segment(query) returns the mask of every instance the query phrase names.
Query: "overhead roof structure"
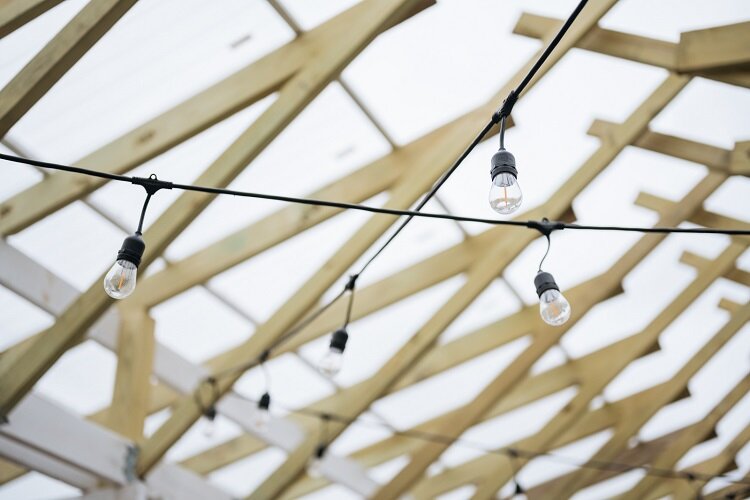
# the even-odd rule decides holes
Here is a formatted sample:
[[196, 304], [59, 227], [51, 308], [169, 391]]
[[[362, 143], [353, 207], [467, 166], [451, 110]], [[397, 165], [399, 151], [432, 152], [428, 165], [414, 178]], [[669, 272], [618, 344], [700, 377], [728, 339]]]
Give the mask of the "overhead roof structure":
[[[364, 263], [395, 229], [396, 216], [190, 192], [160, 191], [151, 201], [145, 222], [146, 251], [134, 295], [116, 302], [104, 293], [101, 282], [123, 237], [133, 231], [144, 194], [140, 187], [1, 161], [0, 166], [0, 405], [0, 498], [302, 498], [507, 498], [520, 486], [530, 498], [705, 498], [750, 497], [750, 238], [715, 235], [557, 231], [546, 263], [574, 309], [568, 324], [549, 327], [540, 318], [532, 280], [547, 242], [528, 229], [416, 217], [358, 280], [343, 371], [331, 380], [314, 367], [346, 313], [346, 303], [339, 300], [279, 347], [263, 365], [239, 370], [342, 290], [348, 275]], [[0, 4], [0, 152], [103, 171], [201, 185], [409, 210], [456, 159], [537, 59], [577, 2], [418, 0], [220, 0], [11, 0]], [[520, 220], [546, 218], [587, 224], [750, 229], [750, 6], [740, 0], [666, 2], [591, 0], [515, 106], [505, 143], [516, 156], [525, 198]], [[425, 207], [430, 212], [487, 218], [488, 160], [497, 148], [495, 129]], [[265, 389], [272, 393], [272, 422], [259, 429], [251, 415]], [[306, 472], [319, 444], [330, 441], [319, 478]], [[214, 403], [218, 414], [213, 425], [203, 414]]]

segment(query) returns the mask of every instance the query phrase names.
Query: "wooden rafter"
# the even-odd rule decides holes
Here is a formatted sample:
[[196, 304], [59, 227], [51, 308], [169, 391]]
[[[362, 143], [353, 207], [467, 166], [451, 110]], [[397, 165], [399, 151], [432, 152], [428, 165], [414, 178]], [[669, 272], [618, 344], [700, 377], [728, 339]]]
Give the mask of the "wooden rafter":
[[[416, 2], [412, 0], [395, 1], [387, 8], [381, 3], [375, 8], [372, 1], [361, 3], [338, 17], [339, 21], [328, 37], [317, 40], [316, 47], [321, 55], [314, 65], [302, 69], [282, 87], [276, 100], [197, 180], [197, 184], [212, 186], [225, 186], [235, 178], [249, 162], [259, 154], [278, 134], [349, 62], [365, 46], [389, 23], [398, 18]], [[99, 279], [37, 341], [18, 358], [8, 361], [0, 358], [0, 414], [6, 414], [65, 350], [84, 334], [86, 330], [111, 304], [111, 299], [101, 295]], [[213, 198], [203, 193], [188, 192], [180, 196], [144, 234], [148, 247], [141, 266], [147, 267], [190, 222], [209, 204]]]
[[0, 5], [0, 38], [2, 38], [59, 4], [63, 0], [7, 0]]
[[[680, 59], [686, 57], [684, 53], [685, 47], [682, 43], [678, 44], [631, 34], [595, 27], [575, 47], [632, 61], [663, 68], [671, 71], [687, 73], [731, 84], [750, 88], [750, 67], [746, 66], [725, 68], [720, 71], [710, 71], [697, 67], [687, 67], [680, 63]], [[532, 14], [524, 13], [515, 26], [513, 32], [520, 35], [536, 38], [543, 38], [559, 29], [564, 21], [558, 19]], [[742, 44], [745, 44], [745, 57], [747, 57], [747, 23], [725, 27], [713, 28], [719, 30], [716, 34], [721, 34], [721, 40], [711, 44], [711, 51], [720, 52], [724, 48], [720, 43], [734, 44], [733, 51], [727, 59], [742, 57], [741, 52]], [[702, 30], [694, 33], [696, 37], [709, 37]], [[713, 61], [712, 56], [704, 53], [699, 56], [707, 56], [709, 61]], [[736, 35], [733, 40], [730, 35]]]
[[[357, 320], [463, 272], [466, 282], [373, 377], [308, 406], [354, 418], [382, 397], [413, 385], [521, 337], [531, 338], [530, 346], [468, 403], [413, 428], [456, 438], [472, 426], [573, 386], [575, 397], [539, 431], [512, 444], [520, 448], [551, 450], [608, 429], [613, 434], [593, 459], [649, 464], [669, 469], [696, 444], [712, 437], [716, 423], [747, 392], [747, 377], [700, 421], [655, 440], [631, 446], [633, 436], [658, 409], [687, 396], [689, 379], [750, 319], [750, 306], [723, 299], [719, 304], [731, 318], [671, 379], [599, 409], [590, 409], [591, 401], [630, 363], [658, 349], [658, 336], [716, 279], [723, 276], [750, 287], [750, 274], [735, 265], [750, 239], [737, 237], [715, 260], [685, 251], [679, 261], [697, 268], [694, 280], [642, 332], [540, 374], [530, 376], [529, 369], [591, 308], [622, 292], [621, 280], [664, 239], [664, 235], [645, 235], [606, 272], [565, 292], [575, 303], [575, 317], [561, 329], [543, 325], [531, 305], [444, 345], [435, 345], [439, 336], [534, 238], [530, 232], [514, 232], [512, 239], [504, 238], [512, 229], [495, 227], [359, 290], [352, 317]], [[183, 484], [182, 496], [223, 495], [185, 469], [156, 464], [201, 414], [192, 392], [204, 376], [251, 361], [316, 305], [322, 296], [394, 223], [393, 217], [374, 216], [247, 341], [200, 366], [192, 365], [156, 342], [148, 309], [340, 213], [330, 208], [288, 206], [145, 278], [129, 302], [113, 311], [98, 282], [72, 301], [44, 308], [63, 312], [52, 327], [0, 355], [0, 415], [7, 415], [62, 352], [91, 335], [119, 354], [113, 405], [90, 417], [135, 442], [141, 441], [145, 416], [172, 405], [172, 417], [151, 438], [143, 440], [136, 473], [148, 477], [153, 493], [178, 493], [172, 487]], [[600, 147], [548, 202], [521, 217], [571, 219], [573, 199], [628, 145], [708, 166], [709, 174], [679, 202], [640, 192], [635, 204], [659, 213], [659, 225], [671, 226], [687, 221], [709, 227], [748, 229], [750, 223], [709, 211], [702, 202], [732, 175], [750, 176], [750, 141], [738, 142], [732, 151], [649, 130], [649, 122], [695, 75], [750, 88], [749, 22], [684, 33], [677, 44], [600, 28], [596, 24], [617, 0], [598, 0], [590, 5], [531, 84], [536, 83], [572, 46], [670, 70], [667, 79], [620, 125], [596, 119], [588, 133], [600, 139]], [[305, 34], [293, 23], [298, 38], [217, 84], [80, 160], [77, 164], [122, 173], [162, 153], [275, 91], [275, 102], [195, 182], [222, 187], [232, 181], [376, 35], [434, 3], [426, 0], [367, 0]], [[367, 497], [394, 499], [407, 490], [417, 498], [431, 498], [469, 483], [476, 485], [475, 498], [492, 498], [526, 460], [511, 465], [506, 457], [488, 454], [428, 478], [423, 474], [448, 444], [426, 443], [395, 435], [343, 457], [328, 456], [342, 466], [328, 477]], [[533, 63], [535, 56], [491, 100], [408, 145], [397, 147], [374, 119], [394, 148], [390, 154], [312, 193], [312, 197], [358, 202], [387, 191], [387, 208], [409, 208], [471, 139], [471, 135]], [[325, 486], [327, 480], [308, 478], [302, 471], [319, 438], [311, 419], [293, 415], [276, 421], [285, 430], [261, 435], [242, 423], [249, 404], [230, 392], [240, 373], [219, 382], [216, 407], [250, 432], [183, 461], [185, 466], [202, 475], [271, 445], [286, 449], [289, 457], [250, 497], [294, 498]], [[92, 0], [77, 17], [84, 29], [65, 28], [0, 94], [0, 135], [6, 132], [127, 10], [136, 0]], [[52, 175], [0, 205], [0, 236], [15, 233], [103, 185], [101, 180]], [[145, 268], [212, 201], [211, 196], [188, 192], [148, 229]], [[64, 479], [88, 488], [103, 480], [123, 485], [118, 471], [100, 466], [101, 478], [75, 467], [75, 456], [58, 463], [30, 448], [22, 450], [28, 465], [41, 464]], [[530, 489], [531, 498], [567, 498], [577, 491], [614, 476], [614, 472], [581, 468]], [[692, 498], [704, 483], [645, 476], [624, 498]], [[33, 0], [24, 4], [11, 0], [0, 6], [0, 38], [59, 2]], [[288, 353], [337, 327], [345, 304], [335, 305], [272, 355]], [[688, 469], [712, 475], [734, 468], [733, 456], [750, 438], [748, 426], [717, 455]], [[558, 20], [524, 13], [513, 32], [549, 41], [562, 22]], [[409, 454], [409, 464], [379, 490], [364, 469]], [[140, 484], [135, 488], [97, 490], [92, 497], [144, 496]], [[166, 354], [190, 374], [179, 381], [165, 367]], [[24, 469], [0, 462], [0, 481], [18, 476]], [[45, 291], [28, 289], [13, 275], [15, 293], [40, 297]], [[347, 428], [339, 422], [330, 424], [329, 439], [334, 439]], [[0, 436], [0, 447], [15, 448]], [[92, 423], [74, 424], [88, 430]]]
[[137, 0], [91, 0], [0, 92], [0, 137], [4, 136], [19, 119], [85, 54], [134, 4]]

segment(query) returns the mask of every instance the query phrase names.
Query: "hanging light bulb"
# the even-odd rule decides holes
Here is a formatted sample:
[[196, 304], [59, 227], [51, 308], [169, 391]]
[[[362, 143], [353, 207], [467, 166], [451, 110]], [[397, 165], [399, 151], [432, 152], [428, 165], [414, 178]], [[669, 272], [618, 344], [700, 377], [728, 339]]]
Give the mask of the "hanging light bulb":
[[518, 480], [514, 480], [515, 485], [513, 494], [508, 498], [511, 500], [528, 500], [528, 496], [526, 495], [525, 491], [521, 485], [516, 481]]
[[492, 181], [489, 193], [489, 202], [492, 209], [498, 213], [505, 215], [515, 212], [521, 205], [523, 196], [517, 178], [517, 170], [514, 156], [502, 147], [492, 156], [491, 163], [491, 177]]
[[136, 284], [137, 269], [140, 264], [143, 253], [145, 249], [145, 244], [141, 236], [140, 231], [125, 238], [121, 248], [117, 255], [117, 259], [104, 278], [104, 289], [109, 296], [115, 299], [122, 299], [128, 296], [134, 291]]
[[316, 448], [315, 452], [310, 461], [308, 465], [308, 475], [313, 478], [318, 478], [322, 477], [323, 473], [323, 458], [326, 452], [326, 445], [320, 443]]
[[343, 353], [345, 349], [348, 338], [348, 334], [345, 329], [339, 329], [332, 335], [328, 351], [320, 360], [317, 366], [319, 371], [323, 374], [329, 377], [335, 376], [341, 369], [343, 362]]
[[212, 406], [204, 410], [203, 415], [206, 419], [206, 424], [203, 428], [203, 433], [206, 438], [211, 438], [215, 435], [216, 427], [216, 423], [215, 421], [217, 413], [215, 407]]
[[270, 395], [267, 391], [261, 397], [258, 402], [253, 415], [253, 424], [256, 429], [261, 430], [266, 430], [271, 419], [270, 410], [269, 411], [271, 399]]
[[563, 324], [570, 318], [571, 312], [571, 307], [569, 303], [561, 293], [553, 277], [550, 273], [539, 271], [536, 276], [534, 282], [536, 287], [536, 291], [540, 301], [540, 314], [543, 320], [548, 324], [554, 326], [558, 326]]

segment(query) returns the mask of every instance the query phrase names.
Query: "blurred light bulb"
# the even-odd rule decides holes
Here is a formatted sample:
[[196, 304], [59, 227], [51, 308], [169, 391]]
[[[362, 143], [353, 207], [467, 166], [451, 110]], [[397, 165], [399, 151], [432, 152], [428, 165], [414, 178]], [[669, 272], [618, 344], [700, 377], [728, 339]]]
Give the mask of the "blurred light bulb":
[[491, 160], [491, 178], [492, 180], [489, 193], [489, 202], [492, 209], [498, 213], [505, 215], [513, 213], [520, 207], [523, 197], [520, 186], [517, 179], [517, 170], [515, 166], [515, 157], [505, 149], [501, 149], [494, 154]]
[[348, 333], [343, 328], [333, 333], [330, 343], [329, 349], [323, 357], [319, 360], [317, 367], [321, 373], [329, 377], [333, 377], [341, 370], [343, 363], [343, 353], [345, 349], [348, 338]]
[[145, 244], [142, 239], [139, 232], [124, 239], [121, 249], [118, 253], [116, 261], [104, 277], [104, 288], [106, 293], [111, 297], [115, 299], [122, 299], [132, 294], [136, 286], [137, 269], [140, 263], [145, 248]]
[[321, 444], [316, 448], [315, 453], [311, 458], [308, 465], [308, 475], [313, 478], [319, 478], [323, 476], [323, 458], [326, 452], [326, 446]]
[[206, 438], [210, 438], [214, 437], [216, 430], [216, 411], [213, 406], [204, 410], [203, 415], [206, 420], [205, 424], [203, 428], [203, 433]]
[[271, 419], [270, 410], [270, 395], [267, 391], [261, 397], [254, 411], [252, 421], [255, 428], [259, 430], [266, 430]]
[[550, 273], [540, 271], [535, 278], [535, 283], [540, 303], [540, 314], [543, 320], [548, 324], [554, 326], [558, 326], [563, 324], [571, 317], [571, 306], [565, 297], [561, 294], [557, 285], [554, 279]]
[[334, 347], [330, 347], [329, 349], [319, 361], [317, 367], [320, 372], [328, 377], [332, 377], [339, 373], [343, 364], [343, 351], [340, 350]]

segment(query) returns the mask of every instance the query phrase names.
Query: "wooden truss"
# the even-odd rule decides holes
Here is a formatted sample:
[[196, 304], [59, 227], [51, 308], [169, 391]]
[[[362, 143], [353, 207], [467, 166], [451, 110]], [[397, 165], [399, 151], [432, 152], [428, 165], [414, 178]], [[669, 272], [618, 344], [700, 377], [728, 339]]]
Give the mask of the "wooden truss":
[[[408, 492], [416, 498], [428, 498], [472, 484], [475, 498], [493, 498], [527, 460], [489, 454], [427, 477], [426, 470], [449, 446], [394, 435], [344, 456], [326, 454], [323, 479], [307, 477], [304, 468], [318, 441], [317, 423], [298, 415], [274, 419], [268, 429], [259, 432], [249, 420], [251, 404], [232, 391], [241, 373], [220, 381], [217, 392], [200, 396], [247, 432], [177, 464], [165, 464], [161, 458], [202, 415], [195, 396], [204, 377], [251, 361], [320, 302], [321, 298], [394, 223], [393, 217], [374, 215], [244, 343], [198, 366], [156, 341], [149, 309], [237, 265], [340, 213], [331, 207], [286, 206], [142, 280], [132, 298], [114, 306], [97, 281], [83, 294], [2, 240], [0, 244], [0, 284], [58, 318], [51, 327], [3, 353], [0, 359], [0, 415], [9, 415], [11, 423], [0, 428], [0, 481], [6, 482], [34, 469], [91, 492], [91, 498], [145, 498], [153, 493], [185, 498], [229, 498], [201, 477], [272, 445], [287, 451], [287, 459], [249, 497], [254, 498], [294, 498], [337, 482], [365, 497], [391, 499]], [[664, 235], [644, 235], [605, 272], [565, 292], [576, 305], [577, 316], [561, 329], [542, 324], [533, 305], [440, 346], [436, 339], [535, 238], [530, 231], [496, 228], [474, 236], [359, 290], [352, 314], [356, 321], [457, 275], [465, 276], [463, 284], [372, 377], [310, 405], [309, 409], [356, 417], [378, 400], [518, 339], [529, 338], [526, 349], [467, 403], [412, 429], [456, 438], [475, 425], [572, 387], [576, 395], [538, 431], [513, 443], [521, 449], [552, 450], [607, 430], [611, 434], [593, 458], [672, 469], [693, 446], [712, 437], [717, 422], [749, 391], [750, 378], [743, 379], [701, 420], [652, 441], [632, 443], [640, 428], [661, 408], [687, 396], [689, 379], [750, 320], [750, 305], [721, 300], [730, 318], [672, 379], [595, 410], [591, 403], [630, 363], [659, 349], [659, 335], [720, 277], [750, 286], [750, 274], [734, 266], [750, 241], [737, 237], [713, 260], [686, 251], [680, 261], [695, 268], [695, 277], [651, 323], [632, 336], [536, 375], [529, 370], [587, 311], [622, 292], [621, 283], [628, 273], [664, 240]], [[378, 35], [433, 4], [424, 0], [366, 0], [304, 34], [276, 0], [268, 0], [298, 35], [296, 39], [77, 161], [77, 165], [125, 173], [275, 92], [275, 101], [198, 177], [197, 184], [226, 187]], [[750, 22], [684, 33], [677, 44], [604, 29], [596, 25], [617, 0], [592, 0], [530, 85], [534, 85], [573, 47], [666, 69], [665, 79], [622, 124], [595, 120], [588, 132], [600, 140], [600, 146], [547, 202], [520, 217], [575, 220], [571, 202], [628, 145], [706, 165], [710, 172], [681, 201], [671, 201], [643, 192], [635, 203], [658, 213], [659, 225], [672, 226], [688, 221], [702, 226], [747, 229], [750, 224], [708, 211], [702, 203], [732, 175], [750, 175], [750, 142], [737, 143], [731, 151], [651, 131], [648, 124], [696, 76], [750, 88]], [[361, 202], [381, 193], [387, 194], [386, 208], [407, 209], [432, 185], [536, 60], [536, 53], [489, 101], [411, 143], [397, 146], [343, 80], [341, 84], [393, 147], [390, 153], [310, 194], [314, 198]], [[4, 135], [131, 6], [134, 0], [93, 0], [0, 91], [0, 135]], [[38, 379], [70, 348], [89, 338], [118, 354], [117, 375], [111, 406], [85, 420], [30, 392]], [[104, 185], [102, 179], [52, 175], [0, 204], [0, 235], [14, 234]], [[184, 193], [146, 232], [148, 247], [142, 267], [150, 265], [213, 199], [202, 193]], [[527, 493], [534, 498], [566, 498], [579, 490], [613, 477], [617, 473], [583, 468], [536, 486]], [[9, 1], [0, 6], [0, 38], [58, 4], [59, 0]], [[626, 498], [692, 497], [696, 487], [682, 480], [646, 476]], [[288, 353], [338, 327], [344, 304], [336, 304], [272, 355]], [[715, 474], [733, 469], [736, 452], [750, 440], [749, 426], [715, 457], [691, 468], [695, 472]], [[513, 32], [548, 42], [563, 21], [524, 13]], [[385, 485], [373, 481], [366, 469], [406, 455], [409, 463]], [[143, 425], [147, 416], [169, 407], [172, 415], [151, 437], [144, 438]], [[328, 433], [333, 440], [348, 427], [334, 420]], [[730, 485], [716, 495], [740, 490]]]

